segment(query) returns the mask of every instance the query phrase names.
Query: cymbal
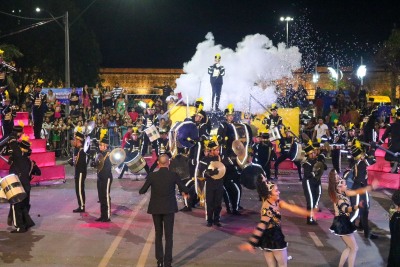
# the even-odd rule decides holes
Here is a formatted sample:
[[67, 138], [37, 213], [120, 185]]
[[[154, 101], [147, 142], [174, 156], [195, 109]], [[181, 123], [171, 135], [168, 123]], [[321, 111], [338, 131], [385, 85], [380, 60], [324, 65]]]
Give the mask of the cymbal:
[[218, 161], [213, 161], [209, 164], [208, 169], [213, 169], [217, 168], [219, 172], [218, 173], [218, 174], [211, 176], [214, 179], [220, 179], [224, 176], [226, 172], [226, 168], [224, 164], [222, 162]]
[[233, 141], [232, 145], [232, 149], [235, 154], [239, 157], [241, 157], [245, 155], [246, 153], [245, 148], [243, 144], [240, 140], [237, 140]]

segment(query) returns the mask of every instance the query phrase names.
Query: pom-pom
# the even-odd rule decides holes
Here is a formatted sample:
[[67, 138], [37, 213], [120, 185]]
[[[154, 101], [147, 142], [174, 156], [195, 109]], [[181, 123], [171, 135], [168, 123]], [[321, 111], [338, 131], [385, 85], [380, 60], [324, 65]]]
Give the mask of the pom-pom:
[[108, 130], [106, 129], [101, 129], [100, 132], [100, 140], [102, 140], [107, 133]]
[[44, 83], [44, 80], [40, 79], [38, 79], [37, 82], [38, 85], [40, 85]]

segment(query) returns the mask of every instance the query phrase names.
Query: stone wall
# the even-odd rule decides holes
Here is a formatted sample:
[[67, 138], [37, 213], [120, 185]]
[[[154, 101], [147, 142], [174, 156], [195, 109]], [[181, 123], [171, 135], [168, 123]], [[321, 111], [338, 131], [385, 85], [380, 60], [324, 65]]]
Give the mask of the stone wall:
[[[163, 69], [129, 68], [101, 68], [100, 73], [103, 86], [108, 86], [113, 87], [117, 81], [122, 87], [127, 89], [129, 93], [136, 94], [146, 94], [159, 93], [158, 87], [162, 87], [166, 81], [172, 88], [176, 87], [175, 81], [183, 73], [183, 69]], [[317, 70], [320, 76], [318, 83], [314, 84], [312, 81], [312, 74], [304, 74], [301, 69], [293, 73], [293, 79], [277, 81], [276, 84], [282, 84], [291, 83], [296, 89], [300, 83], [307, 89], [311, 99], [314, 95], [316, 86], [326, 89], [335, 89], [335, 84], [331, 79], [327, 67], [318, 67]], [[368, 70], [366, 77], [364, 79], [364, 84], [372, 95], [390, 95], [390, 77], [389, 73], [379, 70]], [[349, 83], [360, 84], [360, 82], [355, 75], [355, 71], [350, 68], [341, 68], [343, 75], [343, 79]], [[399, 98], [400, 90], [398, 85], [397, 92], [397, 98]]]

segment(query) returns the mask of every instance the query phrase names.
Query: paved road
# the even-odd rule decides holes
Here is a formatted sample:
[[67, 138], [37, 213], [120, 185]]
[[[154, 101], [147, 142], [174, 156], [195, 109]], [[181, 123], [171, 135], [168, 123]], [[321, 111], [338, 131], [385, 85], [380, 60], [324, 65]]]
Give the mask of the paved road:
[[[87, 212], [83, 214], [75, 214], [71, 212], [77, 205], [71, 167], [67, 167], [67, 183], [58, 182], [43, 184], [32, 189], [32, 205], [31, 214], [37, 225], [24, 234], [12, 234], [8, 232], [13, 229], [5, 224], [9, 206], [5, 203], [0, 204], [0, 266], [156, 266], [154, 255], [154, 232], [151, 216], [146, 213], [149, 194], [141, 196], [137, 193], [143, 182], [143, 177], [128, 175], [122, 180], [115, 179], [112, 185], [112, 223], [98, 223], [93, 220], [99, 216], [95, 175], [91, 170], [86, 184]], [[260, 203], [255, 191], [244, 190], [242, 205], [245, 209], [242, 216], [234, 216], [222, 213], [222, 228], [206, 228], [203, 209], [199, 208], [190, 213], [179, 212], [176, 216], [174, 243], [174, 266], [267, 266], [262, 251], [257, 251], [255, 255], [238, 251], [237, 246], [249, 236], [259, 219]], [[283, 231], [289, 244], [288, 253], [292, 258], [289, 262], [289, 266], [337, 266], [344, 245], [340, 238], [330, 233], [328, 229], [332, 221], [332, 204], [328, 201], [325, 183], [320, 207], [322, 211], [319, 215], [319, 226], [306, 225], [305, 218], [283, 211]], [[366, 267], [385, 266], [389, 245], [389, 236], [387, 212], [390, 205], [389, 190], [373, 192], [370, 218], [374, 231], [381, 237], [377, 240], [365, 240], [362, 234], [356, 234], [359, 249], [356, 265]], [[305, 201], [300, 183], [294, 175], [281, 177], [278, 183], [281, 193], [281, 198], [289, 202], [305, 206]]]

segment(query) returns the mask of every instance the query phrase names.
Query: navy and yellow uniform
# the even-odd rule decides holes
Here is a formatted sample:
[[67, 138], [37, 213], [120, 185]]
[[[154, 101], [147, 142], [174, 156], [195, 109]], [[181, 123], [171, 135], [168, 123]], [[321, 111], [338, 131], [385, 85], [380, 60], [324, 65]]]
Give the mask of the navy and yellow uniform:
[[258, 136], [262, 139], [259, 141], [257, 141], [252, 144], [252, 148], [253, 154], [252, 162], [261, 166], [266, 174], [267, 181], [271, 179], [271, 174], [270, 165], [273, 151], [273, 147], [271, 143], [268, 139], [269, 138], [269, 134], [267, 133], [263, 133]]
[[16, 112], [13, 109], [10, 104], [10, 100], [9, 99], [5, 99], [0, 107], [1, 118], [2, 124], [2, 135], [4, 136], [8, 136], [12, 132], [14, 124], [14, 117], [16, 116]]
[[224, 193], [224, 200], [227, 210], [227, 212], [236, 215], [240, 215], [239, 210], [239, 204], [240, 204], [242, 188], [240, 182], [240, 170], [237, 161], [237, 156], [233, 157], [223, 157], [222, 161], [226, 168], [226, 172], [223, 179]]
[[[304, 148], [307, 155], [306, 161], [302, 164], [304, 172], [304, 176], [302, 182], [303, 191], [306, 199], [307, 210], [311, 210], [315, 209], [318, 202], [321, 191], [320, 186], [320, 181], [316, 177], [314, 171], [314, 166], [317, 162], [317, 160], [314, 149], [313, 145], [309, 145]], [[307, 224], [317, 224], [316, 220], [310, 215], [307, 219]]]
[[75, 183], [75, 188], [78, 204], [78, 208], [72, 211], [75, 212], [85, 212], [85, 182], [87, 174], [87, 154], [84, 152], [82, 143], [84, 139], [84, 135], [80, 132], [76, 132], [75, 136], [75, 140], [76, 144], [73, 151], [73, 157], [72, 162], [75, 169], [74, 177]]
[[151, 143], [152, 147], [156, 152], [158, 155], [158, 151], [157, 140], [150, 142], [149, 138], [146, 133], [144, 133], [145, 130], [150, 127], [154, 125], [158, 128], [159, 124], [159, 122], [158, 117], [154, 114], [155, 110], [154, 106], [154, 102], [150, 102], [149, 105], [148, 109], [147, 109], [149, 113], [143, 116], [142, 121], [142, 129], [143, 135], [141, 151], [141, 155], [144, 156], [147, 152], [149, 143]]
[[[291, 136], [286, 136], [286, 137], [279, 139], [279, 144], [281, 152], [280, 156], [279, 156], [274, 165], [275, 173], [275, 179], [278, 179], [278, 169], [280, 164], [289, 157], [289, 152], [292, 145], [295, 141], [295, 138]], [[298, 161], [294, 161], [292, 162], [296, 165], [298, 172], [300, 182], [302, 179], [301, 167], [301, 163]]]
[[113, 179], [112, 172], [112, 164], [110, 160], [110, 152], [108, 149], [108, 138], [104, 137], [100, 142], [100, 151], [96, 159], [97, 175], [97, 185], [98, 195], [100, 203], [100, 208], [101, 216], [95, 221], [108, 222], [111, 220], [111, 203], [110, 190]]
[[[367, 157], [361, 149], [361, 148], [357, 146], [353, 148], [352, 152], [355, 162], [353, 167], [354, 181], [353, 185], [352, 190], [355, 190], [364, 187], [368, 186], [368, 174], [367, 167], [377, 162], [376, 161], [375, 157]], [[350, 198], [352, 205], [358, 206], [361, 201], [363, 201], [363, 205], [351, 215], [351, 221], [354, 222], [357, 217], [360, 216], [360, 228], [363, 228], [365, 237], [370, 238], [371, 236], [376, 237], [375, 235], [371, 234], [368, 222], [369, 208], [370, 206], [369, 195], [367, 191], [365, 194], [358, 194]]]
[[[221, 56], [220, 54], [216, 54], [215, 57], [215, 63], [208, 68], [208, 73], [210, 76], [210, 81], [212, 89], [212, 103], [211, 107], [215, 110], [219, 110], [219, 105], [223, 82], [223, 77], [225, 74], [225, 68], [220, 64]], [[215, 107], [214, 105], [215, 102]]]
[[46, 94], [42, 93], [41, 92], [41, 87], [42, 86], [38, 85], [33, 93], [30, 94], [30, 98], [33, 104], [32, 109], [32, 116], [34, 127], [33, 125], [35, 139], [41, 139], [41, 135], [40, 134], [42, 129], [43, 119], [47, 108], [46, 101]]

